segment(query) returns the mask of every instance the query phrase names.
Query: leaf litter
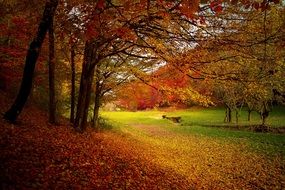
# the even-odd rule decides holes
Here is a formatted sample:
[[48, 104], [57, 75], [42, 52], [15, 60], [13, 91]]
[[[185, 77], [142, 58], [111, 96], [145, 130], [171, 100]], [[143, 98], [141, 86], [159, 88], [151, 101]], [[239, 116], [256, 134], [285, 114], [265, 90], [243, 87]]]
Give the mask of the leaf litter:
[[[47, 123], [47, 114], [34, 107], [27, 107], [19, 118], [21, 122], [16, 125], [10, 124], [0, 118], [0, 147], [1, 151], [0, 158], [0, 189], [7, 189], [285, 189], [284, 158], [279, 156], [269, 159], [259, 154], [249, 151], [245, 145], [238, 147], [230, 143], [220, 142], [210, 138], [203, 138], [195, 136], [183, 136], [171, 133], [155, 126], [138, 126], [122, 133], [107, 131], [96, 134], [92, 129], [88, 129], [84, 134], [78, 134], [71, 128], [65, 120], [60, 121], [61, 125], [54, 126]], [[1, 96], [0, 107], [2, 113], [9, 107]]]

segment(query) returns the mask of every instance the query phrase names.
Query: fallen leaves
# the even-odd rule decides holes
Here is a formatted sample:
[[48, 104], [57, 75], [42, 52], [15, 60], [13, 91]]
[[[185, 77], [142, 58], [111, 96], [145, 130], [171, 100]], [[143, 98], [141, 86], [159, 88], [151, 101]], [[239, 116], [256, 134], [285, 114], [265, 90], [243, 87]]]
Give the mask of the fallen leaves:
[[[134, 156], [130, 146], [128, 146], [121, 135], [113, 133], [107, 133], [96, 134], [91, 128], [85, 134], [79, 134], [75, 132], [68, 125], [56, 126], [46, 124], [46, 114], [35, 108], [27, 108], [20, 118], [21, 124], [15, 126], [7, 123], [1, 118], [0, 125], [0, 146], [1, 150], [0, 159], [0, 179], [1, 189], [165, 189], [173, 187], [173, 189], [187, 189], [190, 185], [188, 181], [182, 176], [177, 176], [173, 175], [168, 171], [158, 168], [154, 165], [146, 162], [137, 155]], [[1, 96], [0, 105], [4, 104]]]
[[[75, 132], [68, 125], [54, 126], [46, 124], [47, 114], [35, 108], [27, 108], [21, 117], [21, 124], [17, 125], [8, 124], [0, 118], [0, 179], [1, 189], [263, 189], [281, 189], [285, 187], [284, 158], [280, 157], [269, 159], [258, 154], [248, 151], [246, 146], [236, 146], [230, 143], [217, 141], [213, 138], [206, 138], [198, 136], [188, 136], [178, 135], [161, 127], [153, 125], [130, 127], [125, 128], [122, 133], [118, 132], [106, 131], [98, 134], [89, 128], [85, 134], [79, 134]], [[0, 110], [7, 107], [0, 92]]]

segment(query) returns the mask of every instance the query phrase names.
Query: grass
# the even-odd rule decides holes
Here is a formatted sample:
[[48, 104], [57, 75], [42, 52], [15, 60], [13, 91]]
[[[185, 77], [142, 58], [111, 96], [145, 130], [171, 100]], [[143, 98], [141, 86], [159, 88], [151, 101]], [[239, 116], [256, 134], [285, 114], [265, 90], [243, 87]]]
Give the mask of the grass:
[[[225, 114], [225, 112], [224, 108], [210, 108], [208, 109], [195, 109], [175, 111], [176, 112], [169, 113], [170, 116], [174, 115], [178, 115], [182, 117], [182, 125], [186, 125], [188, 126], [195, 125], [212, 126], [210, 125], [217, 126], [226, 126], [224, 125], [236, 126], [235, 119], [235, 112], [233, 112], [232, 124], [225, 123], [223, 122]], [[281, 127], [285, 126], [285, 107], [277, 107], [273, 109], [273, 110], [270, 114], [267, 123], [269, 125], [272, 127]], [[247, 119], [247, 111], [248, 110], [244, 109], [240, 112], [240, 115], [238, 125], [240, 126], [257, 125], [261, 124], [261, 120], [259, 114], [253, 111], [250, 123]]]
[[[113, 130], [117, 131], [126, 143], [138, 152], [132, 154], [142, 158], [146, 158], [148, 162], [165, 169], [176, 175], [177, 174], [184, 176], [197, 185], [197, 189], [280, 189], [284, 182], [285, 146], [285, 134], [259, 133], [243, 130], [232, 130], [227, 128], [211, 127], [205, 125], [219, 124], [223, 123], [223, 115], [224, 113], [222, 109], [191, 109], [168, 112], [157, 111], [121, 112], [102, 112], [102, 117], [107, 118], [114, 126]], [[171, 116], [181, 116], [183, 121], [182, 124], [176, 124], [166, 119], [161, 119], [164, 114]], [[278, 110], [272, 116], [281, 120], [277, 122], [269, 119], [269, 122], [274, 122], [275, 127], [279, 127], [278, 122], [283, 125], [284, 114]], [[256, 115], [253, 120], [259, 121]], [[125, 145], [119, 148], [124, 149]]]
[[[126, 130], [130, 130], [134, 133], [134, 129], [130, 129], [131, 126], [138, 125], [150, 125], [159, 126], [176, 134], [191, 136], [197, 136], [202, 138], [206, 137], [217, 139], [221, 141], [229, 141], [233, 143], [238, 143], [245, 142], [251, 149], [268, 155], [277, 154], [285, 155], [285, 135], [283, 134], [259, 133], [242, 130], [231, 130], [223, 128], [209, 127], [204, 127], [214, 125], [221, 126], [225, 125], [223, 121], [224, 114], [224, 110], [220, 108], [212, 108], [208, 109], [197, 109], [181, 110], [169, 112], [155, 111], [127, 112], [102, 112], [102, 116], [112, 121], [115, 130], [119, 131]], [[279, 107], [273, 110], [268, 120], [269, 126], [278, 127], [285, 126], [285, 111], [284, 107]], [[258, 114], [254, 113], [252, 117], [252, 121], [248, 123], [247, 118], [246, 111], [241, 112], [240, 125], [260, 124], [260, 119]], [[165, 114], [171, 116], [182, 116], [182, 123], [178, 125], [160, 117]]]

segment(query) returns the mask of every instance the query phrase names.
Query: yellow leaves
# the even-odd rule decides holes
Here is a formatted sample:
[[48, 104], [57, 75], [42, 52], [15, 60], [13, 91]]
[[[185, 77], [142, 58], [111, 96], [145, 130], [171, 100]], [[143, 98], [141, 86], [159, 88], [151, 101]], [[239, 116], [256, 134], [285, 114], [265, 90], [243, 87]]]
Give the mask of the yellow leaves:
[[201, 105], [207, 107], [215, 104], [211, 101], [210, 97], [208, 97], [191, 88], [192, 87], [187, 87], [189, 88], [177, 89], [175, 90], [177, 94], [181, 99], [183, 101], [186, 103], [193, 103]]
[[[135, 152], [136, 157], [146, 161], [149, 163], [153, 163], [160, 168], [170, 170], [176, 175], [186, 176], [188, 180], [195, 183], [195, 189], [237, 189], [263, 187], [272, 188], [280, 186], [280, 181], [276, 180], [271, 177], [277, 175], [279, 180], [281, 179], [281, 174], [279, 170], [282, 161], [271, 162], [262, 156], [255, 153], [250, 153], [247, 146], [247, 141], [243, 140], [236, 143], [233, 143], [226, 140], [222, 141], [216, 139], [203, 136], [187, 135], [180, 135], [172, 131], [167, 128], [156, 125], [133, 125], [129, 128], [127, 137], [133, 147]], [[135, 150], [141, 150], [138, 154]], [[179, 126], [170, 126], [174, 128]], [[122, 145], [120, 147], [127, 147]]]

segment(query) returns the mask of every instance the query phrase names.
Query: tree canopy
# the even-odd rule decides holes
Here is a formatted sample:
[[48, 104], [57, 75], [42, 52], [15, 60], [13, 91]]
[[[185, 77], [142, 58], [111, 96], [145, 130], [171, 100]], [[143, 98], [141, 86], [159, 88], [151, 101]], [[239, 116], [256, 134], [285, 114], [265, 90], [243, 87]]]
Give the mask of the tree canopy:
[[[46, 92], [56, 95], [56, 100], [51, 99], [50, 113], [71, 111], [70, 120], [79, 131], [84, 131], [90, 116], [89, 108], [94, 105], [92, 120], [95, 126], [98, 119], [99, 108], [103, 103], [111, 100], [121, 106], [129, 108], [142, 109], [173, 104], [212, 106], [210, 105], [225, 104], [228, 108], [238, 111], [242, 105], [247, 105], [250, 110], [254, 109], [264, 116], [270, 111], [270, 105], [274, 102], [284, 103], [284, 77], [284, 4], [278, 0], [209, 0], [179, 0], [175, 1], [161, 0], [138, 0], [134, 1], [126, 0], [34, 1], [1, 0], [0, 58], [3, 63], [1, 75], [1, 88], [8, 88], [15, 93], [15, 86], [6, 87], [9, 81], [19, 81], [13, 76], [21, 77], [21, 69], [26, 55], [25, 67], [21, 87], [17, 98], [11, 108], [5, 115], [6, 120], [15, 121], [20, 113], [33, 86], [32, 79], [36, 76], [33, 89], [34, 99], [37, 93], [42, 97]], [[56, 56], [49, 66], [55, 64], [55, 79], [50, 78], [50, 85], [54, 79], [56, 84], [47, 87], [48, 72], [45, 63], [48, 59], [46, 55], [53, 56], [52, 50], [56, 52]], [[55, 35], [55, 39], [50, 41], [44, 40], [48, 30], [53, 32], [49, 36]], [[33, 39], [26, 54], [27, 43]], [[13, 68], [19, 68], [12, 76]], [[43, 104], [49, 100], [40, 98]], [[38, 54], [30, 60], [33, 52]], [[54, 24], [51, 28], [51, 22], [54, 18]], [[55, 101], [59, 107], [55, 110]]]

